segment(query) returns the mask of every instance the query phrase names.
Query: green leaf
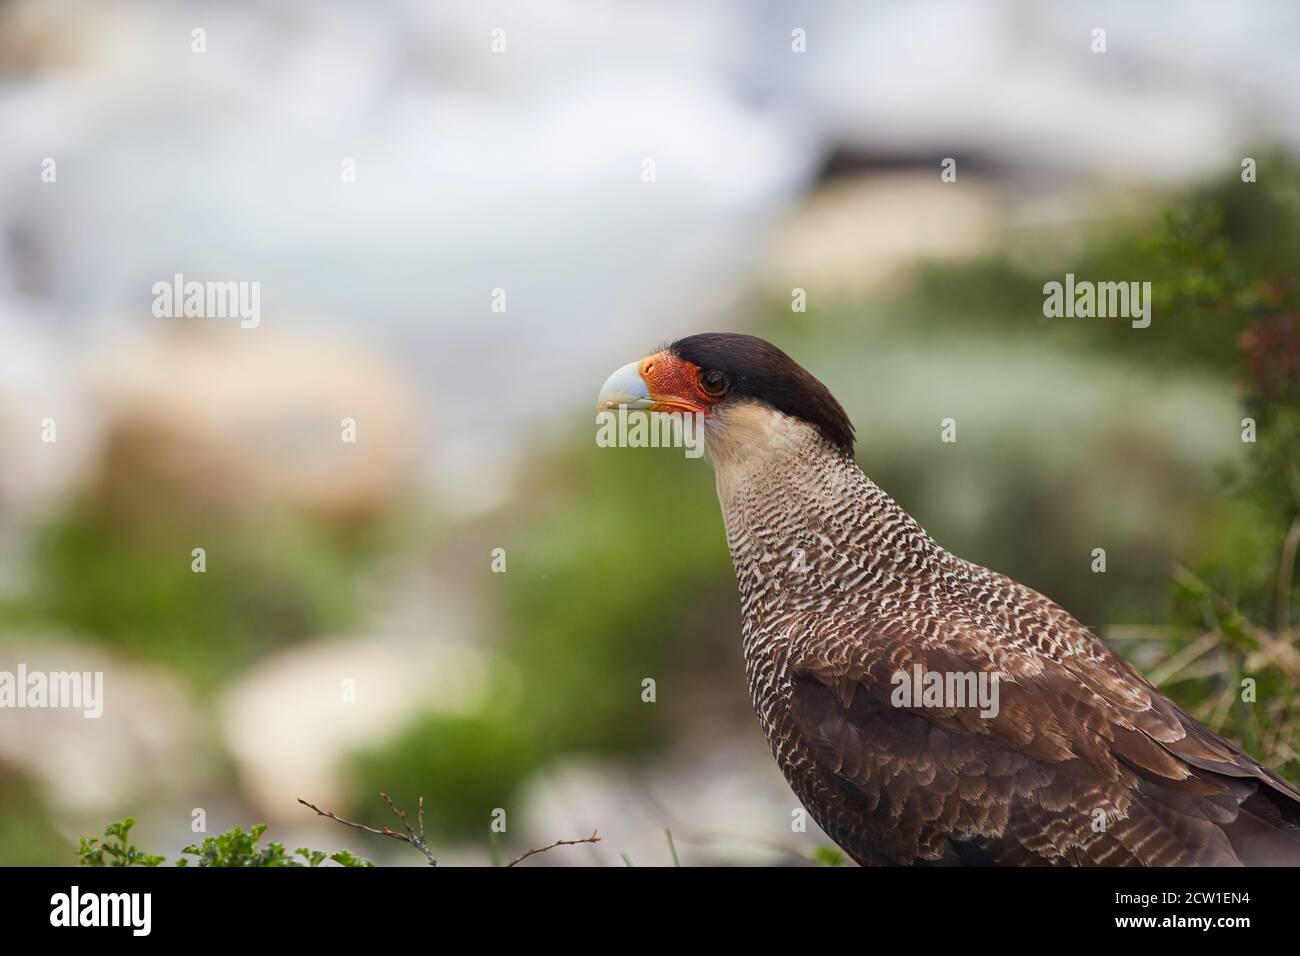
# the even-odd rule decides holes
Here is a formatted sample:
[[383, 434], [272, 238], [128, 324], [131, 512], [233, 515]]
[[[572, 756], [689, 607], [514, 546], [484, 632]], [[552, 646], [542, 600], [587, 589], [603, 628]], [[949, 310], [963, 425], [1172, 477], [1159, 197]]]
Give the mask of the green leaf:
[[847, 861], [846, 857], [841, 851], [836, 848], [825, 846], [815, 848], [812, 854], [812, 859], [819, 865], [833, 867], [843, 866]]

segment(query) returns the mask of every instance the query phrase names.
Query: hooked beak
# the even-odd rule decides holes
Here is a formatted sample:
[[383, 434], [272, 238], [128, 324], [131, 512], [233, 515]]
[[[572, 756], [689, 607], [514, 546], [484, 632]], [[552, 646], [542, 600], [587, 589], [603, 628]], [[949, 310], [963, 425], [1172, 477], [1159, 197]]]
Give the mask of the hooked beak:
[[598, 396], [597, 409], [605, 410], [625, 407], [632, 410], [646, 410], [669, 413], [703, 413], [707, 410], [692, 393], [691, 385], [698, 370], [665, 350], [629, 364], [616, 371], [607, 379]]
[[597, 408], [601, 410], [618, 408], [623, 405], [630, 409], [650, 409], [655, 403], [647, 384], [640, 374], [640, 362], [633, 362], [623, 366], [607, 378], [598, 395]]

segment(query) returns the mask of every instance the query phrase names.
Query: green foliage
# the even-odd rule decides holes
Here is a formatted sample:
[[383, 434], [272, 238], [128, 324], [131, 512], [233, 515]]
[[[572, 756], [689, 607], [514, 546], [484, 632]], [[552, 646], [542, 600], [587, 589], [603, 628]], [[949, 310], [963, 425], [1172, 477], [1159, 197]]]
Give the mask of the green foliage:
[[536, 766], [537, 756], [530, 750], [533, 729], [511, 712], [492, 712], [481, 715], [451, 715], [429, 714], [419, 718], [383, 746], [357, 755], [348, 774], [358, 819], [376, 826], [390, 823], [388, 807], [376, 805], [371, 796], [379, 789], [388, 793], [399, 806], [412, 806], [423, 795], [430, 835], [437, 839], [464, 835], [488, 836], [491, 810], [498, 807], [509, 808], [519, 782]]
[[[984, 334], [1006, 337], [1021, 335], [1052, 342], [1057, 349], [1099, 352], [1148, 370], [1200, 368], [1220, 376], [1236, 376], [1239, 336], [1253, 324], [1294, 297], [1300, 249], [1300, 166], [1279, 155], [1260, 160], [1267, 172], [1257, 183], [1243, 184], [1235, 173], [1171, 202], [1163, 211], [1137, 209], [1113, 220], [1078, 251], [1075, 235], [1054, 254], [1040, 249], [1031, 268], [1013, 261], [1010, 250], [995, 250], [976, 260], [922, 263], [914, 269], [913, 280], [885, 304], [885, 311], [905, 311], [908, 324], [940, 336], [977, 325]], [[1151, 281], [1154, 300], [1152, 325], [1137, 334], [1127, 334], [1128, 319], [1043, 320], [1043, 283], [1060, 280], [1069, 271], [1080, 281]], [[844, 320], [850, 328], [862, 321], [859, 315]]]
[[[536, 729], [538, 746], [548, 755], [574, 750], [628, 753], [661, 742], [667, 726], [663, 709], [674, 695], [661, 692], [686, 673], [697, 634], [683, 626], [713, 589], [734, 586], [710, 468], [702, 459], [686, 460], [680, 451], [662, 449], [596, 448], [587, 435], [585, 452], [574, 452], [566, 470], [568, 492], [539, 520], [529, 524], [514, 549], [519, 556], [503, 582], [510, 639], [506, 654], [521, 676], [518, 714]], [[655, 678], [661, 702], [650, 704], [642, 700], [642, 680]]]
[[[190, 862], [184, 858], [192, 855], [200, 867], [270, 867], [301, 866], [286, 851], [282, 844], [273, 841], [264, 848], [259, 848], [260, 837], [266, 828], [266, 824], [256, 824], [246, 833], [238, 826], [222, 834], [205, 838], [200, 846], [190, 844], [182, 850], [182, 856], [177, 862], [177, 866], [187, 866]], [[300, 850], [311, 866], [318, 865], [325, 857], [325, 853], [319, 853], [313, 858], [309, 851]]]
[[[368, 867], [374, 865], [346, 850], [330, 854], [323, 851], [300, 848], [290, 855], [279, 842], [272, 842], [263, 847], [258, 846], [267, 824], [256, 824], [246, 833], [238, 826], [222, 834], [205, 838], [201, 845], [188, 845], [174, 864], [182, 868], [190, 865], [189, 857], [193, 857], [197, 867], [317, 867], [328, 859], [344, 867]], [[129, 833], [136, 821], [131, 817], [106, 827], [105, 837], [115, 839], [116, 843], [81, 837], [78, 854], [80, 866], [157, 866], [165, 860], [164, 856], [145, 854], [129, 844]]]
[[[346, 850], [340, 850], [329, 856], [330, 860], [344, 867], [355, 868], [373, 867], [375, 865], [369, 861], [359, 857]], [[314, 863], [311, 865], [318, 865]]]
[[1293, 691], [1300, 677], [1284, 645], [1293, 644], [1300, 596], [1295, 553], [1300, 526], [1300, 290], [1292, 279], [1265, 282], [1222, 264], [1233, 260], [1221, 217], [1210, 216], [1200, 233], [1172, 247], [1184, 282], [1175, 285], [1173, 321], [1215, 321], [1237, 334], [1221, 345], [1220, 360], [1243, 386], [1244, 411], [1255, 420], [1256, 436], [1244, 463], [1223, 469], [1225, 497], [1219, 517], [1191, 550], [1189, 568], [1177, 578], [1174, 593], [1175, 631], [1166, 659], [1203, 635], [1211, 635], [1213, 648], [1195, 663], [1168, 675], [1178, 683], [1169, 688], [1196, 716], [1228, 736], [1238, 739], [1258, 758], [1292, 780], [1300, 779], [1300, 708]]
[[115, 866], [120, 867], [133, 866], [156, 867], [164, 861], [164, 856], [146, 854], [129, 844], [129, 833], [136, 822], [132, 817], [109, 824], [104, 833], [105, 840], [81, 837], [78, 853], [79, 863], [83, 866]]
[[844, 853], [835, 847], [819, 846], [812, 852], [812, 860], [820, 866], [837, 867], [846, 865], [847, 859]]
[[[171, 664], [205, 687], [217, 682], [281, 645], [342, 627], [356, 619], [357, 610], [354, 582], [361, 556], [352, 540], [315, 525], [297, 521], [266, 525], [216, 522], [180, 516], [167, 521], [120, 521], [104, 506], [88, 503], [64, 514], [39, 538], [34, 561], [33, 612], [53, 624], [64, 626], [119, 650]], [[208, 553], [205, 573], [191, 571], [191, 550], [201, 545]]]

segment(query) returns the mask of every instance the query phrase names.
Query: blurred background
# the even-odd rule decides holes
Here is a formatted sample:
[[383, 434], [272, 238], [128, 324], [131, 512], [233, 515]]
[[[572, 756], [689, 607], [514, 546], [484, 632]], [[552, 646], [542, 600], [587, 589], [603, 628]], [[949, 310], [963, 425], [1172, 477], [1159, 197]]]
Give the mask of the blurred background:
[[[790, 827], [795, 802], [770, 756], [746, 697], [734, 586], [708, 463], [671, 451], [597, 448], [593, 398], [609, 371], [693, 330], [745, 330], [771, 338], [827, 383], [857, 422], [861, 465], [947, 548], [1044, 591], [1121, 649], [1186, 709], [1300, 781], [1296, 561], [1300, 530], [1300, 323], [1295, 276], [1300, 253], [1300, 10], [1285, 3], [617, 3], [69, 2], [3, 0], [0, 28], [0, 669], [104, 671], [104, 716], [54, 710], [0, 710], [0, 864], [74, 864], [78, 837], [130, 814], [142, 847], [174, 856], [202, 808], [209, 833], [264, 820], [287, 846], [347, 847], [380, 863], [423, 863], [412, 850], [314, 818], [297, 797], [374, 824], [390, 823], [379, 790], [409, 809], [423, 794], [431, 839], [443, 863], [480, 864], [598, 829], [604, 842], [534, 857], [533, 864], [665, 865], [670, 827], [683, 865], [808, 863], [829, 840]], [[1043, 318], [1043, 285], [1070, 272], [1089, 281], [1151, 281], [1154, 321]], [[154, 317], [152, 285], [179, 273], [191, 280], [260, 282], [262, 322]], [[957, 444], [939, 442], [943, 418], [958, 419]], [[494, 808], [507, 811], [507, 833], [488, 832]], [[356, 419], [356, 444], [340, 441], [341, 419]]]

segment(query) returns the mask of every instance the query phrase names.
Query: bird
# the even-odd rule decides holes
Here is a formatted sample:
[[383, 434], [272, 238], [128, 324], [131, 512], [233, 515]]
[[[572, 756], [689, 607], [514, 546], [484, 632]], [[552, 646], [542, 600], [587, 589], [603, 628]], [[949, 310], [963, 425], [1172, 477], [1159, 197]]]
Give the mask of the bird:
[[1249, 866], [1300, 864], [1300, 791], [1234, 744], [1192, 718], [1062, 607], [1033, 589], [947, 551], [858, 467], [853, 424], [828, 388], [780, 349], [761, 338], [734, 332], [688, 335], [611, 374], [599, 393], [597, 407], [699, 417], [741, 600], [740, 640], [751, 702], [778, 766], [806, 812], [859, 865], [972, 866]]

